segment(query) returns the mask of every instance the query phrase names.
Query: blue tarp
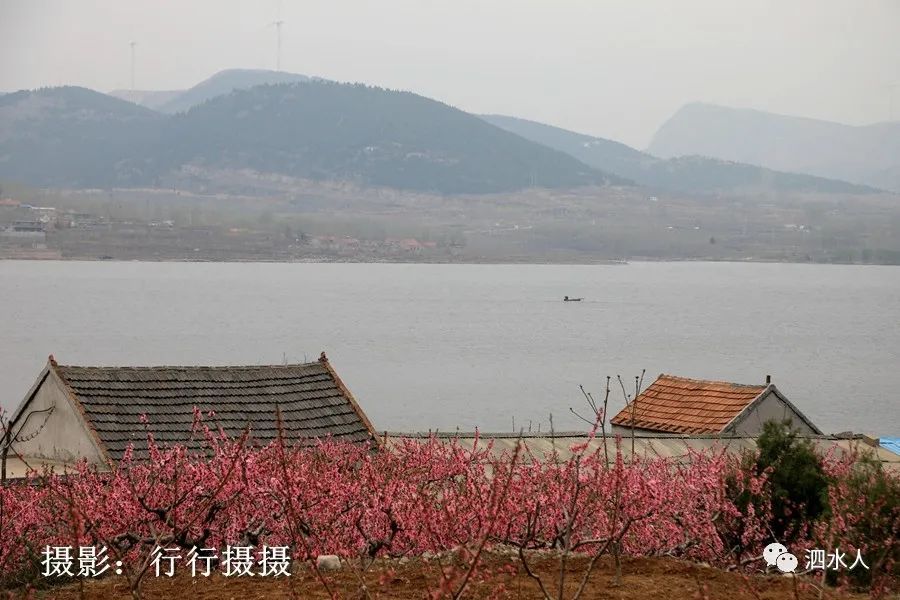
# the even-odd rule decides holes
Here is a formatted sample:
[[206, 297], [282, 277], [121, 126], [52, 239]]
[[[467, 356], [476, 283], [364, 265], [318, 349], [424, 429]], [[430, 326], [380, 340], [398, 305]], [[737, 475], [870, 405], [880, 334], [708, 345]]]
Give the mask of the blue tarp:
[[888, 437], [886, 438], [880, 438], [879, 443], [882, 447], [900, 456], [900, 437]]

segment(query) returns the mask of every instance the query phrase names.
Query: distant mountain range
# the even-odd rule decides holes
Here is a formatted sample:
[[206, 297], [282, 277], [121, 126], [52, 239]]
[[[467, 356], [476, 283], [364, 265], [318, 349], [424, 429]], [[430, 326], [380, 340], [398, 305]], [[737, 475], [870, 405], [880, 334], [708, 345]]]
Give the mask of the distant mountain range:
[[[533, 186], [552, 188], [634, 183], [656, 189], [699, 193], [750, 190], [861, 193], [873, 191], [870, 187], [810, 175], [782, 172], [755, 165], [766, 162], [747, 151], [750, 159], [719, 157], [713, 149], [725, 154], [728, 109], [683, 109], [661, 129], [653, 143], [667, 159], [619, 143], [517, 118], [498, 115], [475, 116], [416, 94], [360, 85], [343, 84], [277, 71], [233, 69], [221, 72], [187, 90], [118, 92], [107, 95], [77, 87], [48, 88], [0, 95], [0, 177], [35, 185], [66, 187], [166, 185], [189, 165], [214, 169], [245, 169], [319, 180], [341, 180], [362, 184], [441, 193], [488, 193], [510, 191]], [[679, 152], [678, 143], [707, 139], [719, 143]], [[881, 180], [891, 182], [891, 160], [897, 161], [900, 151], [884, 161]], [[732, 133], [740, 142], [753, 138], [752, 132], [742, 130]]]
[[[169, 175], [188, 165], [219, 168], [248, 169], [305, 178], [342, 180], [371, 185], [444, 193], [487, 193], [516, 190], [534, 185], [556, 188], [626, 182], [621, 178], [588, 167], [572, 157], [494, 127], [475, 116], [412, 93], [323, 81], [257, 86], [215, 96], [179, 114], [167, 115], [84, 88], [67, 87], [18, 92], [0, 96], [0, 177], [38, 185], [89, 187], [162, 184]], [[169, 101], [169, 106], [190, 94], [194, 100], [204, 96], [194, 88]], [[198, 86], [210, 93], [210, 86], [221, 78], [214, 78]]]
[[774, 169], [831, 177], [900, 192], [900, 122], [882, 123], [864, 126], [852, 126], [806, 118], [779, 115], [756, 110], [738, 109], [709, 104], [695, 103], [686, 105], [672, 116], [656, 133], [648, 149], [650, 153], [663, 157], [669, 157], [693, 154], [759, 165]]
[[786, 173], [751, 165], [697, 156], [681, 156], [677, 158], [661, 159], [618, 142], [582, 134], [536, 122], [502, 115], [481, 115], [486, 121], [532, 141], [566, 153], [590, 166], [628, 178], [639, 184], [651, 187], [686, 192], [705, 192], [761, 189], [783, 191], [812, 191], [830, 193], [858, 193], [875, 191], [868, 187], [835, 180], [793, 173]]

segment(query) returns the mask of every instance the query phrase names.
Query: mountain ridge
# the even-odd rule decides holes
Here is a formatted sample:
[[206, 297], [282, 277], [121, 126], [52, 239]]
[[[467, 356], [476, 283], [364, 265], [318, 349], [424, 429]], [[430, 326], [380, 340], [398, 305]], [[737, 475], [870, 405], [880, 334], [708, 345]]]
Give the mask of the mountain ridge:
[[480, 115], [488, 122], [536, 142], [567, 153], [590, 166], [628, 178], [641, 185], [684, 192], [710, 192], [738, 188], [764, 188], [788, 191], [811, 191], [856, 193], [878, 191], [870, 187], [837, 180], [808, 175], [777, 171], [734, 161], [727, 161], [696, 155], [689, 155], [663, 159], [616, 141], [600, 138], [534, 121], [501, 115]]
[[125, 101], [131, 102], [158, 112], [160, 107], [177, 96], [185, 92], [187, 90], [138, 90], [114, 89], [106, 94]]
[[707, 103], [690, 103], [682, 107], [660, 126], [648, 147], [648, 151], [662, 157], [695, 154], [759, 165], [773, 169], [836, 178], [865, 185], [900, 191], [900, 122], [883, 122], [866, 125], [849, 125], [818, 119], [777, 114], [755, 109], [729, 107]]
[[311, 81], [310, 76], [294, 73], [261, 69], [250, 69], [234, 68], [219, 71], [189, 88], [180, 90], [137, 90], [133, 92], [129, 90], [113, 90], [108, 94], [118, 98], [139, 104], [160, 112], [171, 114], [185, 111], [210, 99], [239, 90], [247, 89], [259, 85], [302, 82]]

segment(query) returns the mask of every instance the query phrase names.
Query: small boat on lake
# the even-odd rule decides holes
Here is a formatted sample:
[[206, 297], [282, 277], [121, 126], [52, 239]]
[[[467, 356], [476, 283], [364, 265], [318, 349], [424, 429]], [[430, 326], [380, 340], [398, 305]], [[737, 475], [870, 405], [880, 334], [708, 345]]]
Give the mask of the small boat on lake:
[[584, 299], [580, 297], [578, 298], [571, 298], [568, 296], [564, 296], [563, 302], [579, 302], [583, 300]]

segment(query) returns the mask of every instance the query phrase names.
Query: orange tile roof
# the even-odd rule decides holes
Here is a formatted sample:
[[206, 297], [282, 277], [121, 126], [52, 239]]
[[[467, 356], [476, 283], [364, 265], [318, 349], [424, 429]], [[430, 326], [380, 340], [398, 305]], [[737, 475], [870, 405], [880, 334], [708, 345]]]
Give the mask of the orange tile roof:
[[[658, 379], [640, 394], [634, 407], [633, 427], [661, 432], [691, 434], [719, 433], [738, 415], [767, 389], [767, 385], [744, 385], [726, 382], [697, 380], [662, 374]], [[627, 405], [610, 421], [613, 425], [632, 427], [632, 405]]]

